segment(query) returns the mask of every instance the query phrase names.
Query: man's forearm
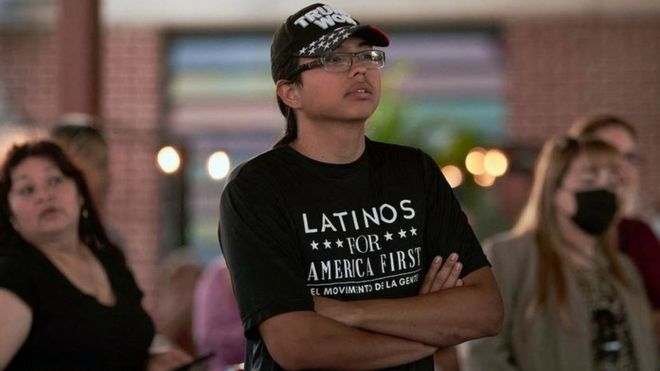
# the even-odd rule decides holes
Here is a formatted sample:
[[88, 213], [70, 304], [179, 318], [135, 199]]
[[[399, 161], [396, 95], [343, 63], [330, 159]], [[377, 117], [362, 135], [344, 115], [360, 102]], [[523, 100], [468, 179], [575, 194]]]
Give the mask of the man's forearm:
[[285, 369], [349, 369], [353, 370], [366, 369], [378, 369], [397, 366], [413, 362], [433, 354], [438, 348], [417, 342], [392, 336], [370, 332], [350, 327], [312, 312], [293, 312], [277, 316], [262, 323], [260, 330], [271, 356]]
[[399, 299], [379, 299], [349, 302], [333, 302], [338, 306], [327, 310], [321, 309], [321, 314], [328, 315], [350, 326], [366, 330], [421, 342], [439, 347], [451, 346], [467, 340], [498, 334], [502, 319], [502, 305], [497, 286], [489, 268], [483, 268], [464, 277], [465, 286], [437, 291], [429, 294]]

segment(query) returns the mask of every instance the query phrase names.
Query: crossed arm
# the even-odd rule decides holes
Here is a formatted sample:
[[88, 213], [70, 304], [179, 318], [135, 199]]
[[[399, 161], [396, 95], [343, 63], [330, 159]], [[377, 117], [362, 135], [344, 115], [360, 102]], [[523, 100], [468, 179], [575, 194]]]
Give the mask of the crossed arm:
[[425, 278], [418, 296], [400, 299], [382, 299], [345, 302], [315, 296], [315, 311], [292, 312], [272, 317], [261, 324], [259, 330], [271, 355], [285, 369], [369, 369], [390, 367], [415, 361], [430, 355], [442, 347], [451, 346], [470, 339], [495, 335], [501, 326], [502, 306], [495, 280], [489, 268], [485, 267], [469, 274], [462, 280], [458, 278], [462, 267], [455, 254], [449, 259], [444, 265], [439, 257], [434, 260]]

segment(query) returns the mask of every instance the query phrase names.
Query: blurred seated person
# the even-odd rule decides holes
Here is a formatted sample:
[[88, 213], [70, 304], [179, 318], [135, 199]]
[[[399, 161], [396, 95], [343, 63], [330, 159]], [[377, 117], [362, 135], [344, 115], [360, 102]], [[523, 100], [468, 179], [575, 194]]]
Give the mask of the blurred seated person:
[[218, 258], [209, 264], [200, 277], [195, 291], [193, 321], [193, 332], [199, 354], [206, 354], [213, 351], [216, 355], [208, 361], [208, 371], [225, 371], [232, 366], [245, 362], [245, 340], [242, 324], [233, 290], [229, 272], [223, 258]]
[[506, 173], [496, 180], [495, 187], [502, 211], [509, 229], [515, 223], [524, 207], [529, 195], [533, 179], [534, 165], [540, 146], [527, 143], [516, 142], [507, 144], [502, 147], [502, 150], [506, 155], [509, 161], [509, 165]]
[[141, 304], [142, 294], [116, 246], [108, 239], [83, 176], [56, 144], [44, 140], [12, 146], [0, 169], [0, 370], [113, 370], [170, 369], [190, 360], [186, 354], [171, 352], [150, 356], [148, 351], [154, 334], [154, 326]]
[[597, 115], [583, 118], [575, 122], [569, 132], [575, 136], [592, 136], [604, 141], [617, 148], [624, 158], [621, 170], [624, 199], [623, 210], [624, 216], [618, 224], [618, 237], [621, 250], [630, 256], [637, 267], [645, 284], [647, 294], [654, 308], [654, 312], [656, 332], [660, 338], [660, 242], [651, 228], [640, 216], [639, 188], [640, 176], [640, 160], [637, 131], [632, 124], [620, 117], [612, 115]]
[[189, 354], [196, 354], [192, 330], [193, 298], [197, 282], [202, 271], [202, 267], [191, 253], [188, 248], [180, 248], [169, 253], [161, 262], [159, 276], [154, 317], [158, 333], [164, 336], [170, 341]]
[[527, 204], [516, 226], [510, 231], [486, 241], [483, 247], [491, 262], [504, 300], [505, 320], [502, 332], [494, 337], [470, 341], [458, 347], [462, 370], [514, 370], [537, 371], [574, 370], [589, 371], [612, 370], [653, 371], [658, 367], [656, 343], [653, 334], [650, 306], [644, 294], [642, 283], [633, 264], [619, 251], [614, 233], [619, 210], [621, 189], [618, 171], [622, 157], [615, 148], [599, 140], [562, 137], [550, 140], [544, 147], [536, 166], [533, 187]]

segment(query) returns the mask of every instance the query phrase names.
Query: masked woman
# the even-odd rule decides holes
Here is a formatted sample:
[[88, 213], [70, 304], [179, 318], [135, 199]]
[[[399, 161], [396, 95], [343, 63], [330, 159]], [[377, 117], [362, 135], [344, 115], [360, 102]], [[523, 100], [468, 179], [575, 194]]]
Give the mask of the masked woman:
[[484, 246], [500, 286], [505, 308], [505, 320], [502, 332], [497, 337], [475, 340], [462, 345], [460, 350], [462, 370], [518, 370], [533, 371], [580, 370], [587, 371], [618, 370], [652, 371], [657, 369], [656, 350], [650, 309], [639, 277], [632, 263], [618, 252], [614, 231], [619, 211], [620, 182], [618, 172], [622, 157], [614, 148], [603, 142], [587, 138], [577, 140], [561, 136], [550, 141], [545, 145], [536, 167], [534, 183], [527, 205], [513, 230], [487, 241]]
[[148, 349], [154, 335], [153, 323], [141, 305], [142, 295], [118, 250], [108, 239], [81, 173], [66, 157], [56, 144], [44, 140], [15, 146], [10, 150], [0, 171], [0, 369], [15, 370], [141, 370], [151, 366]]

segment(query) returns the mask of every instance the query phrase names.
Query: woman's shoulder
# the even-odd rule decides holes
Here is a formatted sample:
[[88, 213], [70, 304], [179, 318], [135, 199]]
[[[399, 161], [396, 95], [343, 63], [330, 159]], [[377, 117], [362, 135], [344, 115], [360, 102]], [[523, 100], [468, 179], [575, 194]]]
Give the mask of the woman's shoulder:
[[504, 254], [508, 255], [517, 254], [528, 254], [535, 249], [530, 248], [535, 246], [535, 242], [534, 233], [530, 232], [519, 233], [512, 231], [507, 231], [495, 235], [487, 239], [483, 243], [484, 250], [487, 254], [497, 254], [495, 255]]
[[515, 279], [522, 271], [529, 272], [533, 269], [533, 263], [536, 259], [536, 255], [537, 251], [534, 233], [529, 232], [525, 233], [515, 233], [511, 231], [507, 231], [493, 236], [483, 242], [483, 248], [484, 252], [491, 263], [494, 272], [501, 280], [506, 276]]

